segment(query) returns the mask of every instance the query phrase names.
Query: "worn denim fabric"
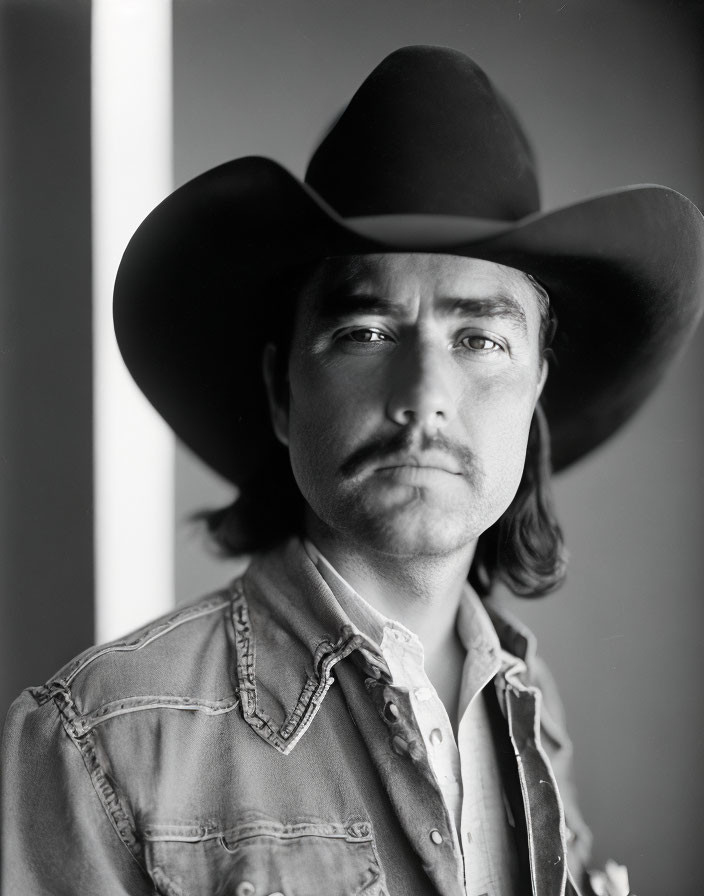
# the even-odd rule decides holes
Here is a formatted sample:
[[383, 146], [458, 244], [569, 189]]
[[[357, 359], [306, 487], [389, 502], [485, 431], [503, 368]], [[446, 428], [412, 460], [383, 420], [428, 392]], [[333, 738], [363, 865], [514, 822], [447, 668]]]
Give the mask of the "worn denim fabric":
[[[394, 686], [382, 659], [352, 625], [296, 539], [255, 559], [243, 578], [221, 592], [157, 621], [122, 640], [86, 651], [43, 686], [26, 690], [11, 707], [4, 734], [4, 894], [81, 896], [158, 893], [167, 896], [315, 896], [464, 894], [461, 859], [452, 844], [449, 817], [428, 761], [407, 693]], [[569, 747], [551, 683], [533, 655], [530, 635], [490, 609], [503, 648], [512, 654], [491, 688], [497, 748], [505, 763], [507, 792], [523, 868], [524, 892], [536, 896], [569, 896], [578, 892], [566, 865], [580, 878], [589, 848], [589, 835], [575, 806], [569, 775]], [[384, 711], [390, 701], [401, 711], [397, 716]]]

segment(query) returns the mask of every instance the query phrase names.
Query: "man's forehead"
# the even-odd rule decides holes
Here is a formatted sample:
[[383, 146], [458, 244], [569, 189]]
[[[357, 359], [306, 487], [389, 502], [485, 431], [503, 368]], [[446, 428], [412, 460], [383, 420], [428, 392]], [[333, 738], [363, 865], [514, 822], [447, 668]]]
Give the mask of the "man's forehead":
[[540, 315], [541, 300], [537, 284], [523, 271], [476, 258], [432, 253], [389, 253], [327, 257], [319, 263], [304, 288], [299, 309], [307, 317], [312, 313], [315, 317], [334, 318], [360, 310], [379, 313], [400, 313], [403, 306], [411, 307], [421, 296], [430, 297], [438, 313], [508, 318], [526, 329], [528, 316]]
[[460, 298], [465, 291], [490, 292], [495, 289], [514, 290], [522, 294], [532, 291], [531, 280], [525, 272], [492, 262], [470, 257], [435, 253], [380, 253], [375, 254], [336, 256], [325, 258], [318, 265], [309, 281], [309, 286], [319, 293], [347, 288], [380, 285], [387, 287], [426, 288], [430, 283], [437, 291], [450, 295], [455, 291]]

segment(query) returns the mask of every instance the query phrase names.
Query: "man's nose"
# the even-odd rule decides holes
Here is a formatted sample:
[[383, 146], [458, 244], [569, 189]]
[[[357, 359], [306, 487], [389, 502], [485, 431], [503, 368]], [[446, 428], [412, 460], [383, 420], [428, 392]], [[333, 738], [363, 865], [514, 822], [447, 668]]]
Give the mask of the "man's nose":
[[402, 426], [413, 424], [435, 430], [445, 428], [455, 414], [455, 402], [452, 394], [449, 353], [445, 347], [435, 346], [421, 339], [414, 339], [402, 344], [395, 353], [390, 374], [390, 386], [388, 394], [387, 413], [390, 419]]

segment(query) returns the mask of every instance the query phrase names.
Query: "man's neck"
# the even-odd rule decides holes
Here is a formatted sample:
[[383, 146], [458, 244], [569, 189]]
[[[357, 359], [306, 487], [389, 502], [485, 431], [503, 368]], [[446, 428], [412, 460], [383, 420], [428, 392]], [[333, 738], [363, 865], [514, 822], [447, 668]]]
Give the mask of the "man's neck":
[[396, 556], [337, 538], [314, 524], [308, 528], [308, 534], [316, 547], [338, 572], [367, 602], [384, 615], [405, 625], [419, 637], [428, 661], [432, 662], [439, 652], [446, 650], [455, 637], [455, 619], [475, 547], [474, 542], [452, 553], [438, 557], [415, 554], [411, 556]]

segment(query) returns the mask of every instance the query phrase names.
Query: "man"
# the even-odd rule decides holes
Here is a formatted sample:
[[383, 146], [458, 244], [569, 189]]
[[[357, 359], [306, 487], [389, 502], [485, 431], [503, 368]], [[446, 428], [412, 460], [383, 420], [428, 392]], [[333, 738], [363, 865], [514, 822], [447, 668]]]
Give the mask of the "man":
[[[549, 497], [549, 454], [561, 469], [607, 438], [638, 408], [695, 325], [702, 304], [704, 223], [685, 197], [661, 187], [631, 188], [542, 215], [529, 145], [510, 109], [473, 62], [452, 50], [416, 46], [393, 53], [370, 75], [313, 156], [303, 185], [269, 159], [241, 158], [206, 173], [175, 192], [143, 223], [126, 251], [115, 288], [116, 328], [123, 355], [141, 388], [186, 444], [239, 487], [234, 506], [208, 516], [209, 528], [225, 551], [257, 553], [242, 580], [113, 644], [93, 648], [15, 702], [6, 729], [7, 887], [12, 893], [313, 894], [588, 894], [589, 834], [575, 804], [559, 701], [527, 631], [500, 613], [487, 595], [500, 580], [525, 596], [544, 593], [560, 585], [564, 572], [562, 540]], [[593, 879], [595, 892], [625, 894], [628, 886], [614, 870]]]

